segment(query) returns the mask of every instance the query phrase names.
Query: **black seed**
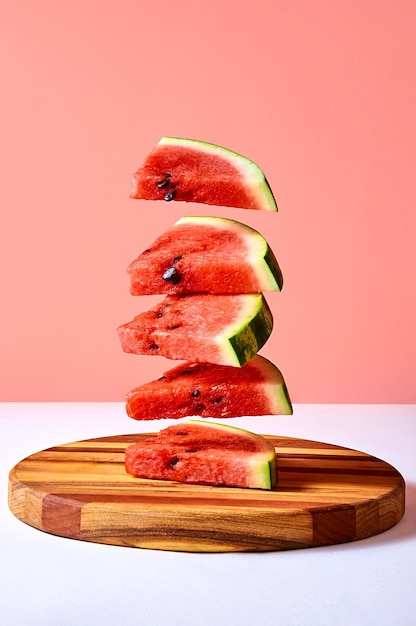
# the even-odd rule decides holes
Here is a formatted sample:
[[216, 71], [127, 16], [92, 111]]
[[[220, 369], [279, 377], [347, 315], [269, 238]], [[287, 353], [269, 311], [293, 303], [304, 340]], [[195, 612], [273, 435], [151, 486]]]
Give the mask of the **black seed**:
[[176, 464], [177, 464], [179, 460], [177, 456], [175, 456], [177, 455], [173, 456], [169, 464], [172, 469]]
[[196, 397], [200, 395], [200, 391], [197, 389], [192, 392], [192, 397]]
[[181, 279], [181, 275], [179, 271], [174, 267], [169, 267], [163, 274], [162, 276], [163, 280], [167, 281], [173, 284], [175, 284], [179, 283]]
[[195, 453], [199, 451], [196, 449], [188, 449], [190, 450], [185, 450], [186, 453]]
[[182, 327], [182, 324], [175, 324], [177, 325], [173, 325], [169, 327], [168, 326], [168, 330], [172, 330]]
[[218, 397], [214, 399], [213, 402], [214, 404], [218, 404], [222, 402], [223, 401], [223, 397]]
[[174, 432], [175, 435], [182, 436], [187, 436], [188, 434], [188, 432], [186, 431], [178, 431]]
[[169, 173], [165, 173], [164, 176], [164, 178], [157, 183], [157, 187], [160, 188], [165, 188], [170, 182], [171, 174]]
[[153, 342], [149, 344], [149, 349], [152, 350], [157, 350], [160, 348]]
[[192, 370], [188, 369], [189, 370], [184, 370], [181, 372], [180, 373], [181, 376], [194, 374], [196, 370]]
[[201, 405], [197, 405], [195, 408], [196, 411], [202, 411], [205, 407], [205, 405], [203, 404], [199, 404]]
[[173, 189], [171, 189], [165, 194], [164, 199], [165, 201], [169, 202], [175, 199], [176, 191]]
[[170, 264], [171, 266], [175, 265], [178, 261], [182, 259], [182, 255], [179, 255], [177, 256], [173, 259], [171, 260]]
[[163, 317], [163, 313], [162, 312], [158, 312], [157, 314], [157, 318], [159, 318]]

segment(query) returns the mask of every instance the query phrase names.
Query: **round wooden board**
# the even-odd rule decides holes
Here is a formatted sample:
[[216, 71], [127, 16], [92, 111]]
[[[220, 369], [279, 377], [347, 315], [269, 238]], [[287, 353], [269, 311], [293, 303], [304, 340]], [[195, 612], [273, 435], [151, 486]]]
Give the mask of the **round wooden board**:
[[381, 460], [364, 453], [329, 444], [290, 438], [265, 435], [275, 446], [278, 466], [278, 483], [273, 491], [192, 485], [176, 482], [139, 479], [129, 476], [124, 470], [124, 449], [130, 444], [153, 434], [147, 433], [93, 439], [61, 445], [38, 452], [19, 462], [11, 471], [9, 477], [9, 507], [18, 519], [42, 531], [69, 538], [107, 544], [155, 549], [198, 552], [269, 551], [321, 546], [354, 541], [372, 536], [393, 527], [403, 517], [405, 485], [403, 478], [392, 466]]

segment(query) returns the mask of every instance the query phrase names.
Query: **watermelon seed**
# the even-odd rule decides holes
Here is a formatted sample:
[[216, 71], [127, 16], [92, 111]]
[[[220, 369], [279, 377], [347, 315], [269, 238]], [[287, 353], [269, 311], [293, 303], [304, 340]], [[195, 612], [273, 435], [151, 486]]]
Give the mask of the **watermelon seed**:
[[202, 411], [205, 407], [205, 405], [203, 404], [199, 404], [201, 405], [197, 405], [195, 408], [196, 411]]
[[200, 395], [200, 391], [197, 389], [192, 392], [192, 397], [196, 397]]
[[185, 370], [181, 372], [180, 373], [181, 376], [187, 375], [194, 374], [196, 370], [187, 369], [189, 370]]
[[176, 193], [175, 189], [171, 189], [165, 194], [164, 199], [165, 201], [169, 202], [173, 200], [174, 200]]
[[171, 178], [171, 174], [169, 173], [165, 173], [164, 176], [164, 178], [157, 183], [157, 187], [160, 188], [165, 188], [168, 184], [169, 186], [169, 179]]
[[179, 460], [177, 456], [175, 455], [171, 460], [169, 464], [172, 469], [176, 464], [177, 464]]
[[179, 271], [174, 267], [169, 267], [163, 274], [162, 276], [163, 280], [167, 281], [173, 284], [175, 284], [179, 283], [181, 279], [181, 275]]
[[150, 342], [149, 349], [152, 350], [158, 350], [159, 348], [153, 341], [151, 344]]
[[175, 324], [177, 325], [173, 325], [168, 328], [168, 330], [173, 330], [181, 327], [183, 325], [181, 324]]
[[182, 259], [182, 255], [179, 255], [177, 256], [173, 259], [172, 260], [170, 263], [171, 266], [175, 265], [178, 261]]
[[180, 436], [187, 436], [188, 434], [188, 432], [186, 431], [177, 431], [173, 434]]
[[214, 399], [213, 402], [214, 404], [218, 404], [222, 402], [223, 401], [223, 397], [218, 397]]
[[163, 317], [163, 313], [162, 312], [158, 312], [157, 314], [157, 318], [159, 318]]

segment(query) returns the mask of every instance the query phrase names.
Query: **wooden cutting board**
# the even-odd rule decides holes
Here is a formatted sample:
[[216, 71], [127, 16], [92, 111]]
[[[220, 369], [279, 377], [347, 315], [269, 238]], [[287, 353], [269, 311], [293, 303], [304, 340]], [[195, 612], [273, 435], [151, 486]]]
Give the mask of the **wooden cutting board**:
[[93, 439], [56, 446], [36, 453], [19, 462], [9, 473], [9, 507], [18, 519], [42, 531], [69, 538], [107, 544], [156, 549], [198, 552], [259, 551], [294, 549], [344, 543], [369, 537], [393, 527], [403, 517], [405, 485], [403, 478], [392, 466], [381, 460], [364, 453], [329, 444], [290, 438], [265, 435], [275, 445], [278, 464], [278, 484], [273, 491], [191, 485], [176, 482], [139, 479], [129, 476], [124, 470], [124, 450], [126, 446], [152, 434], [147, 433]]

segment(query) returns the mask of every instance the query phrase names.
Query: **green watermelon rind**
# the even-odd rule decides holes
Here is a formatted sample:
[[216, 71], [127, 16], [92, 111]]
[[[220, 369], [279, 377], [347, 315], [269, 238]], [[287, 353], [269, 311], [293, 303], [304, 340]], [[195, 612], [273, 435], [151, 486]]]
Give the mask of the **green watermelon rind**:
[[[257, 442], [262, 449], [249, 455], [245, 454], [241, 458], [241, 462], [246, 464], [250, 467], [251, 481], [248, 487], [270, 490], [276, 485], [277, 479], [277, 466], [275, 448], [266, 438], [259, 434], [237, 427], [226, 424], [189, 419], [184, 423], [190, 423], [209, 428], [214, 428], [220, 431], [224, 431], [242, 438], [246, 438], [251, 440]], [[239, 454], [235, 450], [233, 454]]]
[[247, 260], [251, 265], [253, 272], [256, 276], [261, 287], [260, 291], [281, 291], [283, 284], [283, 276], [276, 258], [268, 243], [261, 233], [249, 226], [233, 219], [215, 216], [183, 216], [176, 221], [174, 225], [189, 224], [214, 227], [228, 230], [235, 233], [243, 239], [248, 248]]
[[282, 374], [275, 364], [263, 357], [256, 362], [264, 377], [265, 382], [263, 387], [264, 393], [268, 396], [271, 408], [271, 415], [293, 415], [293, 408], [289, 393], [284, 379]]
[[271, 285], [268, 289], [262, 289], [265, 291], [281, 291], [283, 287], [283, 275], [281, 271], [280, 267], [274, 254], [271, 248], [267, 245], [267, 250], [264, 259], [264, 273], [269, 276], [270, 285], [274, 284], [276, 288], [272, 289]]
[[216, 338], [219, 346], [220, 346], [225, 357], [224, 363], [236, 366], [241, 366], [248, 361], [262, 348], [269, 338], [273, 328], [273, 317], [271, 311], [263, 294], [248, 294], [244, 296], [243, 307], [238, 316], [237, 320], [224, 329], [222, 333]]
[[253, 194], [259, 201], [262, 205], [263, 210], [272, 211], [276, 212], [278, 209], [272, 190], [262, 170], [255, 162], [240, 154], [227, 148], [211, 143], [193, 139], [163, 136], [157, 145], [166, 146], [178, 146], [187, 148], [191, 148], [213, 155], [215, 155], [231, 163], [242, 175]]

